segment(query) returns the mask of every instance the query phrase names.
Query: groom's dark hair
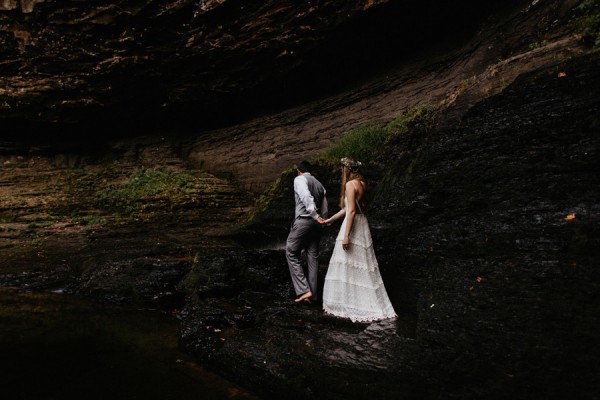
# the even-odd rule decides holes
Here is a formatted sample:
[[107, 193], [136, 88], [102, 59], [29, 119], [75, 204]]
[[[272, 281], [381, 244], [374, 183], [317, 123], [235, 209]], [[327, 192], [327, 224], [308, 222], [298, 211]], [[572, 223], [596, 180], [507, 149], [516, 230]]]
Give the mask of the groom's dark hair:
[[301, 171], [303, 173], [310, 172], [311, 166], [311, 164], [307, 161], [305, 160], [301, 162], [298, 165], [297, 169]]

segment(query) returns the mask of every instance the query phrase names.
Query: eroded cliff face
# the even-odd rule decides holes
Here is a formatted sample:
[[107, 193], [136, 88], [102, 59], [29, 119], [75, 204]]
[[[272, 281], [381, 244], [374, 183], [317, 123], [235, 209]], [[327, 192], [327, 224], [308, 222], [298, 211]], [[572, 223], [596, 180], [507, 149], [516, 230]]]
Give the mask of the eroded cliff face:
[[[415, 33], [406, 28], [405, 37], [424, 47], [415, 52], [413, 48], [394, 63], [392, 68], [389, 63], [374, 77], [362, 81], [348, 90], [264, 117], [258, 117], [233, 126], [205, 131], [188, 141], [183, 153], [192, 165], [215, 172], [232, 174], [249, 191], [260, 192], [277, 178], [281, 171], [289, 168], [300, 160], [313, 158], [350, 130], [365, 124], [385, 124], [406, 110], [417, 105], [428, 104], [442, 110], [445, 125], [455, 125], [474, 103], [499, 92], [525, 71], [555, 64], [585, 51], [578, 37], [574, 35], [568, 23], [578, 2], [548, 2], [539, 4], [535, 2], [514, 7], [503, 13], [495, 14], [477, 27], [480, 29], [469, 36], [461, 36], [452, 31], [454, 24], [438, 26], [446, 37], [429, 44], [421, 43]], [[402, 47], [394, 48], [393, 40], [385, 46], [385, 51], [403, 51]], [[406, 9], [393, 16], [400, 19]], [[436, 30], [435, 25], [428, 25], [429, 29]], [[452, 21], [457, 16], [449, 14]]]
[[[27, 134], [43, 134], [48, 128], [58, 137], [68, 136], [67, 129], [77, 138], [77, 131], [88, 127], [93, 135], [121, 137], [152, 130], [155, 134], [154, 124], [160, 124], [161, 128], [228, 123], [245, 116], [244, 109], [251, 105], [246, 92], [272, 90], [274, 81], [297, 68], [305, 54], [341, 25], [385, 1], [367, 1], [338, 4], [331, 2], [283, 2], [179, 1], [163, 2], [139, 1], [95, 2], [3, 1], [0, 10], [0, 26], [2, 45], [2, 124], [23, 133], [23, 123], [28, 129]], [[96, 129], [93, 124], [101, 124], [103, 129]]]
[[339, 4], [335, 2], [273, 2], [200, 1], [56, 2], [4, 0], [0, 12], [0, 39], [2, 46], [0, 119], [3, 153], [25, 155], [113, 151], [110, 141], [143, 135], [174, 142], [181, 150], [179, 155], [195, 168], [232, 176], [247, 189], [259, 193], [284, 170], [303, 158], [309, 158], [358, 125], [385, 123], [413, 105], [426, 103], [455, 110], [449, 123], [454, 123], [473, 103], [502, 89], [524, 70], [551, 64], [583, 51], [569, 24], [579, 1], [513, 1], [495, 5], [465, 0], [439, 3], [431, 2], [368, 1]]
[[[6, 0], [0, 3], [1, 85], [0, 118], [3, 138], [32, 138], [56, 143], [62, 139], [86, 141], [151, 133], [177, 132], [200, 133], [207, 128], [225, 126], [331, 94], [379, 73], [388, 73], [390, 68], [431, 50], [447, 54], [449, 48], [468, 40], [491, 15], [499, 22], [509, 13], [522, 13], [545, 25], [513, 42], [496, 41], [493, 56], [502, 58], [518, 49], [540, 41], [572, 5], [551, 5], [545, 22], [536, 12], [549, 7], [514, 1], [495, 6], [475, 1], [426, 2], [374, 1], [345, 2], [321, 1], [304, 2], [174, 1], [63, 2]], [[381, 93], [401, 83], [396, 80], [382, 88], [371, 88]], [[512, 36], [507, 28], [502, 35]], [[463, 80], [470, 76], [466, 70]]]

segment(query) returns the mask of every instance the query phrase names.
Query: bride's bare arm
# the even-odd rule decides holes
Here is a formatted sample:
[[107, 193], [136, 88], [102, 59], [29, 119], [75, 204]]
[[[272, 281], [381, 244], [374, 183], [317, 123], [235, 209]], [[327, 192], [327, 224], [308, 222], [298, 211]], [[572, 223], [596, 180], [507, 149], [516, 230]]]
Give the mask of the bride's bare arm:
[[344, 208], [343, 207], [340, 211], [331, 217], [323, 221], [323, 224], [329, 225], [333, 222], [346, 215], [346, 209]]
[[351, 181], [346, 183], [345, 194], [346, 192], [347, 201], [346, 208], [347, 206], [346, 215], [346, 228], [342, 245], [346, 251], [349, 247], [349, 237], [352, 227], [354, 219], [356, 212], [356, 189]]

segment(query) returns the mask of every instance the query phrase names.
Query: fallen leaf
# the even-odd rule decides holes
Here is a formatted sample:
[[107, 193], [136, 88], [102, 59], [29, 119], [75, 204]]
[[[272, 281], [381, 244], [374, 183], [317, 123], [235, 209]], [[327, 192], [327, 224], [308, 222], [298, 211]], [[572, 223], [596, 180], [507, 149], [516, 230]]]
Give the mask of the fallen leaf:
[[558, 73], [558, 77], [560, 78], [562, 77], [566, 77], [567, 75], [567, 73], [562, 71]]
[[570, 214], [565, 217], [566, 222], [567, 221], [574, 220], [576, 218], [576, 214], [572, 213], [574, 214]]

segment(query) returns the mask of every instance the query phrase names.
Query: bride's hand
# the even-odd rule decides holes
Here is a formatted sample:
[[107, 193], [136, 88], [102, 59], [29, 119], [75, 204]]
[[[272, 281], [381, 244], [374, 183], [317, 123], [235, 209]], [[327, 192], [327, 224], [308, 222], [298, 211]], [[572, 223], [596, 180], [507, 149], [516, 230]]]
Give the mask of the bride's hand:
[[344, 238], [343, 242], [342, 243], [342, 248], [345, 250], [349, 250], [349, 240], [348, 238]]

